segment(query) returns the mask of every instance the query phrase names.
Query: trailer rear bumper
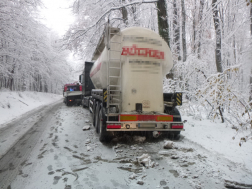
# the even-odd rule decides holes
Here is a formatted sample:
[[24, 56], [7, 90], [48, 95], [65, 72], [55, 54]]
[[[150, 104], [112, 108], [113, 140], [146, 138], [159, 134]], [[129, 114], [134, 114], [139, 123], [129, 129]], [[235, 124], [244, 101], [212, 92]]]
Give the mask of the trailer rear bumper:
[[105, 129], [108, 131], [158, 131], [162, 132], [171, 131], [184, 131], [184, 123], [182, 122], [146, 122], [142, 121], [134, 122], [125, 122], [107, 121], [106, 124], [107, 128]]

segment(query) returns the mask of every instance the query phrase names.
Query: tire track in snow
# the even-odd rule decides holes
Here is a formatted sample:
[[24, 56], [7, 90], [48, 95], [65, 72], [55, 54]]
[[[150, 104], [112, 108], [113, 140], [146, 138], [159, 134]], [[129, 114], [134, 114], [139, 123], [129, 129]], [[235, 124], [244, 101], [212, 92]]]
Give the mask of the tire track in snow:
[[[33, 125], [17, 142], [0, 160], [0, 189], [4, 189], [10, 186], [11, 182], [16, 178], [16, 176], [22, 172], [22, 168], [24, 165], [24, 163], [27, 159], [35, 146], [39, 141], [38, 140], [39, 138], [43, 133], [47, 126], [49, 126], [48, 124], [53, 117], [53, 114], [62, 104], [58, 102], [52, 106], [43, 107], [41, 111], [43, 111], [41, 118], [34, 123]], [[39, 111], [35, 111], [34, 114], [35, 114]], [[25, 121], [25, 118], [20, 119]], [[14, 123], [19, 124], [20, 123], [16, 122]], [[14, 128], [15, 124], [13, 124], [12, 128], [13, 126]]]

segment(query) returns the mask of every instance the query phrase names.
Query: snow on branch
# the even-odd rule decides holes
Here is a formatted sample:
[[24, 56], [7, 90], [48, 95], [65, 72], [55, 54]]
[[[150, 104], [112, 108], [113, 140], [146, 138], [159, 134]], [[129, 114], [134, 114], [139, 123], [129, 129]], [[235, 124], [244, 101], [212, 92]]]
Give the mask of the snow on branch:
[[101, 22], [102, 18], [103, 19], [109, 14], [113, 11], [122, 9], [122, 8], [134, 5], [139, 5], [149, 3], [155, 3], [159, 1], [157, 0], [147, 1], [141, 0], [143, 1], [138, 1], [130, 3], [115, 7], [112, 7], [100, 16], [94, 23], [94, 24], [83, 30], [84, 29], [77, 29], [79, 30], [73, 33], [70, 33], [70, 36], [67, 36], [68, 40], [68, 44], [73, 41], [77, 40], [78, 39], [87, 33], [88, 31], [96, 26], [97, 26], [97, 24]]

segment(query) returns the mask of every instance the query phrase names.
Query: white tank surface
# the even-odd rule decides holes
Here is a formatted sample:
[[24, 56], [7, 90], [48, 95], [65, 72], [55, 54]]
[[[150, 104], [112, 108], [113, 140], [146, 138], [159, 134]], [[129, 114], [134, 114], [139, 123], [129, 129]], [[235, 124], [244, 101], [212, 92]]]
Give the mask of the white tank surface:
[[[173, 65], [172, 56], [171, 52], [167, 44], [160, 35], [149, 29], [138, 27], [131, 27], [121, 31], [121, 35], [116, 35], [111, 38], [111, 41], [116, 43], [111, 43], [110, 60], [110, 68], [119, 63], [119, 59], [121, 59], [122, 71], [121, 69], [122, 89], [121, 87], [122, 95], [122, 112], [130, 112], [135, 110], [135, 103], [142, 103], [144, 112], [157, 112], [162, 113], [164, 109], [163, 104], [163, 77], [169, 72]], [[90, 73], [91, 79], [95, 87], [99, 89], [107, 88], [107, 77], [108, 73], [107, 69], [108, 51], [106, 47], [105, 47], [99, 58], [95, 62]], [[118, 69], [110, 69], [110, 75], [119, 75]], [[114, 78], [111, 83], [111, 84], [115, 85], [119, 83], [119, 79]]]

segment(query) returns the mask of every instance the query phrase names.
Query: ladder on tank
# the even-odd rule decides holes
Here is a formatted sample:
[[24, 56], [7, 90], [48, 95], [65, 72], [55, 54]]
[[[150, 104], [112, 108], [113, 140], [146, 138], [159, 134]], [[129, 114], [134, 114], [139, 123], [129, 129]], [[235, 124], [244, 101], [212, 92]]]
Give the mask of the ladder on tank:
[[[108, 57], [107, 68], [107, 97], [108, 95], [107, 102], [107, 121], [111, 121], [109, 118], [112, 116], [118, 116], [121, 111], [122, 101], [122, 96], [121, 91], [122, 87], [122, 82], [121, 78], [122, 74], [121, 69], [122, 71], [122, 63], [121, 56], [122, 50], [121, 52], [122, 46], [122, 33], [121, 33], [119, 28], [115, 28], [107, 26], [107, 32], [106, 30], [107, 40]], [[118, 41], [111, 41], [112, 36], [118, 37], [121, 39]], [[117, 111], [116, 112], [112, 111], [113, 106], [114, 107], [115, 107]], [[113, 84], [113, 80], [118, 80], [118, 82]], [[120, 73], [116, 76], [114, 72]], [[117, 47], [115, 50], [115, 46]]]

